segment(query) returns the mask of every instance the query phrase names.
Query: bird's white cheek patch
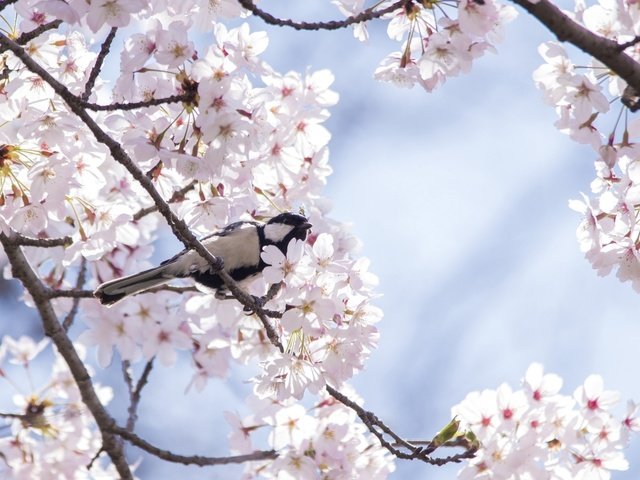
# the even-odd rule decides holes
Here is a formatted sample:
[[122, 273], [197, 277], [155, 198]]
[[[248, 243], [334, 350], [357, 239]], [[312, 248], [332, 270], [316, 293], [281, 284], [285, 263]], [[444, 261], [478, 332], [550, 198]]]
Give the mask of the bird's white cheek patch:
[[277, 223], [264, 225], [266, 226], [264, 228], [265, 238], [273, 242], [279, 242], [283, 239], [291, 232], [293, 228], [291, 225], [286, 225]]

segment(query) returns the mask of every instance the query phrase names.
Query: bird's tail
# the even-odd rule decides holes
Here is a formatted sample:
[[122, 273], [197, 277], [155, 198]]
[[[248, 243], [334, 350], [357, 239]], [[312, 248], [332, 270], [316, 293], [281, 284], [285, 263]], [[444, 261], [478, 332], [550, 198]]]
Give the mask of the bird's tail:
[[164, 283], [176, 277], [166, 270], [168, 270], [169, 265], [163, 265], [125, 277], [120, 278], [106, 282], [98, 286], [93, 295], [100, 300], [101, 304], [109, 306], [114, 304], [127, 296], [131, 295], [150, 288]]

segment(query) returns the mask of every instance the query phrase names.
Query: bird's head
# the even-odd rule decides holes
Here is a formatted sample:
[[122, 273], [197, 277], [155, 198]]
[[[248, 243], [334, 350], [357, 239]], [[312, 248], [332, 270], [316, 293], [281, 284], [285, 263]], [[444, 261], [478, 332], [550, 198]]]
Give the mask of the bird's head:
[[271, 243], [286, 246], [291, 239], [295, 238], [299, 240], [305, 240], [309, 230], [312, 226], [304, 216], [288, 212], [284, 212], [270, 219], [264, 227], [264, 231], [265, 239]]

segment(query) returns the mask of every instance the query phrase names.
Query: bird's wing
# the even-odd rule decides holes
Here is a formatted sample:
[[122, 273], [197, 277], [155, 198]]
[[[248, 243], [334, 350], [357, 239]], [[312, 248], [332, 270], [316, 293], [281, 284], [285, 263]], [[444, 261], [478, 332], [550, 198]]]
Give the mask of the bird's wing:
[[[260, 262], [261, 247], [257, 230], [261, 226], [253, 222], [237, 222], [230, 225], [222, 231], [208, 236], [202, 239], [202, 243], [214, 256], [222, 258], [224, 262], [224, 270], [228, 271], [244, 267], [257, 266]], [[209, 263], [193, 250], [182, 252], [161, 264], [168, 267], [167, 271], [176, 276], [188, 276], [192, 273], [199, 272], [207, 272], [210, 268]]]

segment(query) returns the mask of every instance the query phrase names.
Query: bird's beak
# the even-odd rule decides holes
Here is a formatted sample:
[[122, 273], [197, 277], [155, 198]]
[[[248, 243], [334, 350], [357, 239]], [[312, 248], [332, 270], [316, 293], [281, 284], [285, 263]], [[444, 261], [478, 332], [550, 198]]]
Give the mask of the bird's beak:
[[304, 223], [303, 223], [298, 227], [302, 230], [308, 230], [312, 228], [312, 224], [308, 223], [310, 222], [306, 222]]

